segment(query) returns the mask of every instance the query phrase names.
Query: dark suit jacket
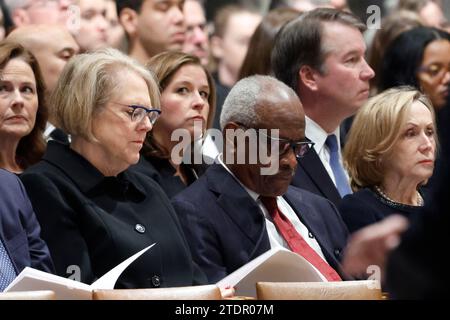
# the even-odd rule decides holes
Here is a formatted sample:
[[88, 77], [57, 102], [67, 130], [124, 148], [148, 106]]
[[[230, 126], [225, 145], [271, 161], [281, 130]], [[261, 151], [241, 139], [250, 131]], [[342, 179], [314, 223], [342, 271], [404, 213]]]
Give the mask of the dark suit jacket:
[[0, 168], [0, 236], [13, 263], [17, 274], [18, 274], [27, 266], [52, 273], [54, 269], [50, 254], [46, 244], [40, 237], [40, 227], [37, 220], [30, 202], [21, 182], [15, 175]]
[[[185, 234], [191, 249], [194, 259], [206, 274], [210, 283], [214, 283], [271, 248], [267, 232], [265, 228], [265, 219], [257, 204], [234, 178], [220, 164], [213, 164], [202, 177], [174, 198], [172, 202], [178, 214], [184, 228]], [[329, 201], [308, 192], [290, 186], [285, 198], [317, 240], [329, 264], [338, 271], [341, 252], [346, 243], [347, 230], [336, 209]]]
[[152, 243], [157, 244], [128, 267], [118, 280], [116, 288], [169, 287], [191, 285], [205, 282], [206, 278], [196, 271], [191, 256], [176, 215], [166, 195], [153, 180], [138, 173], [125, 171], [116, 177], [105, 177], [84, 158], [66, 145], [50, 141], [42, 161], [25, 171], [21, 178], [28, 192], [42, 227], [42, 236], [47, 242], [55, 263], [57, 273], [62, 276], [71, 276], [73, 272], [69, 267], [73, 265], [80, 267], [82, 282], [90, 283], [130, 256]]
[[291, 185], [301, 188], [328, 199], [336, 206], [340, 204], [341, 197], [336, 187], [322, 163], [314, 148], [312, 148], [305, 156], [298, 161], [298, 165], [296, 173], [291, 183]]

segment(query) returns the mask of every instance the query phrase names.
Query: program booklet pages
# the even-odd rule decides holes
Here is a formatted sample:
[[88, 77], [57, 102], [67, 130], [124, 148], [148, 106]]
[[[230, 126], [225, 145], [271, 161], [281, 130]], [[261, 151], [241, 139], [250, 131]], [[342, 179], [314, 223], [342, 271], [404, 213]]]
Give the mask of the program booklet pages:
[[55, 291], [56, 299], [64, 300], [68, 299], [73, 300], [88, 300], [92, 299], [92, 291], [96, 289], [113, 289], [117, 280], [125, 269], [133, 262], [148, 250], [152, 248], [155, 244], [155, 243], [138, 252], [119, 264], [90, 285], [77, 281], [41, 271], [33, 268], [27, 267], [17, 276], [5, 290], [5, 292], [11, 291], [26, 291], [49, 290]]

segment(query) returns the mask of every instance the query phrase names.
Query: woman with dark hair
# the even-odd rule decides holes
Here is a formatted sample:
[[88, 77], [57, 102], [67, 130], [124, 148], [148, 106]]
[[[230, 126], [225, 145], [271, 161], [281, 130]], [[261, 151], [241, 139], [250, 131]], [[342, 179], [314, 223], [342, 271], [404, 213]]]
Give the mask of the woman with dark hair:
[[0, 44], [0, 167], [18, 174], [22, 172], [31, 165], [39, 161], [43, 155], [46, 145], [43, 136], [47, 120], [47, 110], [44, 99], [45, 88], [38, 62], [32, 54], [20, 45], [13, 42], [5, 41]]
[[390, 88], [402, 85], [407, 85], [416, 87], [429, 97], [436, 111], [444, 107], [447, 102], [449, 94], [450, 78], [450, 34], [435, 28], [423, 27], [419, 27], [408, 31], [398, 36], [388, 48], [385, 53], [379, 77], [379, 82], [378, 87], [380, 91]]
[[370, 81], [371, 89], [374, 94], [379, 93], [376, 87], [379, 81], [379, 77], [383, 56], [388, 46], [401, 34], [416, 27], [423, 26], [420, 17], [417, 13], [410, 11], [403, 10], [401, 11], [396, 11], [392, 13], [384, 19], [382, 21], [382, 28], [378, 29], [374, 37], [372, 44], [368, 53], [368, 63], [375, 72], [375, 76]]
[[266, 75], [272, 74], [271, 65], [271, 54], [274, 44], [276, 35], [283, 25], [297, 17], [302, 13], [292, 8], [282, 7], [270, 11], [261, 21], [250, 40], [248, 49], [239, 73], [239, 79], [241, 79], [255, 74]]
[[[191, 156], [193, 151], [197, 152], [204, 141], [204, 134], [207, 128], [211, 128], [215, 109], [215, 87], [213, 78], [197, 57], [179, 52], [165, 52], [155, 56], [148, 62], [147, 66], [156, 76], [161, 92], [161, 116], [152, 131], [148, 133], [144, 146], [141, 151], [142, 157], [136, 169], [157, 181], [170, 198], [195, 181], [204, 170], [204, 166], [194, 162]], [[192, 143], [187, 144], [172, 138], [175, 130], [187, 134], [183, 137], [187, 137]], [[188, 148], [177, 148], [182, 143]]]

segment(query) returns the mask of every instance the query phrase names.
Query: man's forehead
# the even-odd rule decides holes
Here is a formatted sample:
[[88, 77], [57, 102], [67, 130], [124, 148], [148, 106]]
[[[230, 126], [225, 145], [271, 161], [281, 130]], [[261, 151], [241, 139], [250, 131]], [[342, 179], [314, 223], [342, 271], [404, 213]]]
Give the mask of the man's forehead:
[[260, 124], [262, 128], [285, 129], [295, 129], [304, 127], [304, 116], [303, 111], [301, 105], [297, 101], [289, 100], [280, 100], [278, 101], [260, 101], [256, 110], [256, 111], [260, 116]]
[[323, 22], [323, 27], [322, 46], [324, 46], [327, 51], [331, 51], [338, 52], [341, 54], [345, 54], [349, 53], [353, 51], [365, 53], [366, 47], [363, 36], [360, 30], [355, 27], [341, 23], [335, 22]]

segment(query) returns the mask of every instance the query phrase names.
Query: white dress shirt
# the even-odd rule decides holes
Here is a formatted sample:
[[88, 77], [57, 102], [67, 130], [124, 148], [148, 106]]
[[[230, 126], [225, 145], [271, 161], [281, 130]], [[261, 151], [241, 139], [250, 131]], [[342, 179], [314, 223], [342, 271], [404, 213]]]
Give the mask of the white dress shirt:
[[[325, 144], [327, 138], [329, 134], [325, 131], [315, 122], [311, 119], [305, 115], [306, 128], [305, 126], [305, 134], [308, 139], [315, 143], [314, 148], [322, 163], [328, 174], [332, 180], [335, 185], [336, 185], [335, 177], [330, 165], [330, 153], [329, 149]], [[336, 135], [340, 158], [341, 163], [342, 165], [342, 157], [340, 145], [340, 131], [339, 126], [332, 134]], [[343, 166], [345, 173], [348, 179], [348, 173]]]
[[[47, 142], [51, 140], [55, 140], [51, 137], [51, 133], [57, 128], [54, 125], [47, 121], [45, 130], [44, 131], [43, 136], [46, 141]], [[67, 136], [69, 143], [71, 142], [71, 137], [72, 136], [68, 135]]]
[[[271, 248], [281, 247], [290, 250], [288, 245], [282, 236], [278, 231], [273, 221], [268, 212], [268, 211], [259, 198], [260, 195], [244, 186], [240, 181], [223, 162], [222, 158], [222, 154], [219, 154], [218, 161], [233, 177], [247, 192], [250, 196], [257, 204], [264, 216]], [[307, 243], [322, 259], [326, 260], [320, 247], [316, 239], [312, 235], [308, 229], [300, 220], [296, 213], [282, 196], [277, 196], [276, 199], [278, 208], [289, 220], [293, 225], [298, 233], [302, 236]]]

